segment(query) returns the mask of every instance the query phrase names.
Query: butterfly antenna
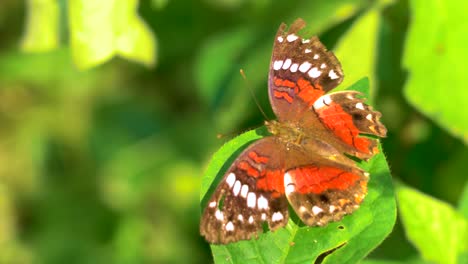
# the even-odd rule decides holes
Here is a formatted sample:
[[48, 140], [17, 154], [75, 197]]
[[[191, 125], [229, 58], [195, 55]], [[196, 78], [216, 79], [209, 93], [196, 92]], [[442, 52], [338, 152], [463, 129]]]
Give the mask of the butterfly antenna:
[[243, 69], [240, 69], [240, 73], [246, 83], [250, 93], [258, 108], [263, 116], [265, 120], [269, 120], [269, 119], [265, 113], [258, 100], [256, 96], [253, 91], [252, 87], [249, 82], [247, 78]]

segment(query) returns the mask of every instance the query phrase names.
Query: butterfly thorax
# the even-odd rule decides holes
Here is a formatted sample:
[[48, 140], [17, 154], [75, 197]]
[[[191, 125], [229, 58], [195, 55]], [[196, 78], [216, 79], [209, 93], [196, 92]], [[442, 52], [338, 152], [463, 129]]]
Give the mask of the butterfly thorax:
[[327, 133], [319, 130], [317, 126], [316, 131], [306, 130], [302, 123], [294, 122], [280, 122], [275, 120], [273, 121], [265, 121], [265, 125], [270, 133], [278, 139], [286, 148], [288, 151], [292, 146], [295, 150], [302, 149], [306, 149], [309, 156], [319, 157], [322, 159], [344, 164], [353, 165], [348, 158], [341, 154], [332, 140]]
[[302, 128], [299, 124], [291, 122], [279, 122], [274, 120], [272, 121], [265, 121], [265, 125], [270, 133], [278, 138], [279, 140], [287, 145], [289, 144], [300, 145], [302, 141], [306, 136]]

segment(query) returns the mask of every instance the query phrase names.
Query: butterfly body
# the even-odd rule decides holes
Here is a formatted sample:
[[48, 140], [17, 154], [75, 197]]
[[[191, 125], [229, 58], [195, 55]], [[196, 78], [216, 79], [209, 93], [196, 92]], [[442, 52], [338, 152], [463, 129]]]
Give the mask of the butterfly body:
[[266, 121], [265, 125], [271, 135], [254, 142], [241, 153], [229, 168], [210, 199], [203, 213], [200, 226], [200, 232], [210, 243], [223, 244], [256, 237], [263, 229], [263, 223], [267, 223], [272, 231], [284, 226], [289, 219], [288, 202], [302, 221], [308, 226], [322, 226], [332, 221], [338, 221], [358, 208], [367, 193], [368, 173], [359, 168], [350, 156], [366, 160], [378, 152], [376, 139], [360, 136], [365, 134], [383, 137], [386, 133], [385, 127], [379, 122], [380, 114], [367, 105], [357, 91], [343, 91], [327, 93], [342, 81], [343, 75], [341, 66], [335, 56], [324, 47], [316, 37], [308, 38], [299, 37], [297, 33], [306, 24], [300, 19], [294, 22], [286, 32], [286, 25], [281, 25], [275, 38], [269, 76], [269, 94], [271, 103], [278, 120]]

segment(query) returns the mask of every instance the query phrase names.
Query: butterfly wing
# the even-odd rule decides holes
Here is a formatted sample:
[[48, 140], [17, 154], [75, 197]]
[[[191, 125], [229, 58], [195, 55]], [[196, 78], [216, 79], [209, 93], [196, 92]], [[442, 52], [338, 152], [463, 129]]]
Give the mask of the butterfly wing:
[[367, 193], [368, 174], [358, 169], [337, 164], [331, 165], [326, 165], [318, 163], [314, 164], [291, 169], [286, 172], [284, 178], [285, 193], [291, 205], [301, 220], [306, 224], [310, 226], [322, 226], [332, 221], [340, 221], [344, 215], [349, 214], [357, 209]]
[[357, 97], [358, 93], [353, 91], [328, 93], [342, 82], [343, 76], [341, 66], [334, 54], [326, 49], [317, 37], [303, 38], [297, 32], [305, 26], [304, 20], [298, 19], [286, 31], [286, 25], [281, 25], [275, 39], [269, 77], [269, 94], [272, 107], [280, 122], [296, 123], [309, 138], [303, 141], [300, 149], [296, 150], [310, 156], [309, 164], [296, 166], [289, 162], [284, 179], [285, 192], [288, 200], [302, 221], [308, 225], [324, 225], [331, 221], [337, 221], [357, 208], [367, 193], [368, 174], [362, 170], [343, 153], [350, 154], [363, 159], [368, 159], [377, 152], [377, 143], [375, 139], [360, 136], [360, 134], [368, 134], [383, 137], [386, 133], [386, 128], [379, 122], [380, 114], [364, 103], [363, 99]]
[[269, 75], [269, 96], [272, 107], [276, 115], [280, 121], [288, 121], [296, 119], [300, 115], [299, 113], [306, 110], [321, 96], [338, 85], [343, 79], [343, 75], [340, 64], [334, 55], [326, 49], [324, 45], [315, 36], [311, 38], [303, 38], [298, 35], [298, 31], [304, 27], [305, 23], [302, 19], [298, 19], [290, 26], [288, 31], [286, 31], [286, 25], [282, 24], [277, 33], [274, 43]]
[[284, 152], [284, 146], [273, 137], [267, 137], [257, 141], [243, 151], [231, 166], [209, 200], [201, 218], [200, 231], [208, 242], [216, 244], [225, 244], [254, 237], [262, 231], [264, 222], [268, 223], [270, 230], [274, 230], [285, 225], [288, 220], [288, 210], [287, 201], [284, 195], [284, 189], [283, 180], [284, 170], [281, 166], [281, 152]]
[[337, 144], [338, 149], [362, 159], [367, 159], [378, 153], [377, 144], [377, 140], [372, 138], [359, 136], [365, 134], [381, 137], [385, 137], [387, 131], [384, 125], [379, 121], [381, 114], [373, 110], [372, 107], [364, 103], [364, 99], [357, 97], [361, 93], [354, 91], [340, 91], [321, 96], [313, 105], [313, 110], [316, 114], [323, 125], [339, 139], [341, 144]]
[[332, 52], [328, 51], [317, 37], [307, 38], [300, 37], [298, 31], [305, 26], [305, 22], [299, 18], [286, 31], [286, 24], [281, 24], [275, 39], [269, 75], [269, 94], [272, 107], [279, 120], [283, 122], [288, 121], [295, 121], [302, 124], [304, 128], [331, 142], [341, 152], [350, 154], [359, 158], [368, 159], [377, 152], [377, 140], [361, 137], [362, 133], [384, 137], [386, 133], [386, 129], [379, 121], [381, 114], [365, 104], [363, 99], [357, 98], [357, 92], [347, 91], [332, 93], [328, 93], [343, 81], [343, 73], [339, 62]]
[[289, 202], [302, 222], [310, 226], [322, 226], [331, 221], [340, 221], [344, 215], [349, 214], [358, 208], [367, 193], [368, 173], [357, 167], [351, 159], [347, 158], [332, 146], [317, 139], [309, 139], [304, 141], [302, 146], [294, 145], [290, 145], [284, 158], [286, 166], [286, 170], [283, 179], [283, 185], [285, 189], [285, 194]]

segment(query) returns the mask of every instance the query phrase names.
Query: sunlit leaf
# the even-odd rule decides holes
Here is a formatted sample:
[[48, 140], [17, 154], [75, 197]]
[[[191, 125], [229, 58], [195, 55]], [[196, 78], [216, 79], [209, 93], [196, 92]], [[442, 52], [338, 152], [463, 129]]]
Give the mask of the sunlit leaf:
[[59, 43], [59, 20], [60, 14], [57, 0], [27, 0], [27, 13], [25, 31], [21, 43], [21, 47], [23, 51], [32, 52], [39, 52], [48, 51], [57, 48]]
[[468, 8], [468, 2], [461, 0], [446, 1], [430, 0], [410, 0], [411, 20], [406, 44], [403, 65], [409, 72], [405, 90], [405, 96], [412, 105], [454, 135], [468, 142], [468, 112], [459, 107], [466, 104], [468, 95], [468, 79], [466, 75], [465, 62], [468, 58], [468, 49], [459, 43], [468, 43], [468, 21], [465, 16]]
[[360, 263], [365, 264], [431, 264], [421, 259], [411, 259], [402, 261], [384, 260], [377, 260], [371, 259], [373, 260], [365, 260]]
[[397, 194], [400, 214], [402, 222], [405, 228], [406, 235], [419, 251], [423, 258], [431, 262], [438, 263], [455, 264], [460, 254], [468, 249], [468, 223], [467, 219], [457, 212], [450, 205], [405, 186], [399, 185], [397, 189]]
[[370, 100], [374, 92], [376, 83], [375, 74], [375, 67], [377, 51], [377, 47], [378, 29], [380, 17], [378, 8], [372, 8], [356, 20], [351, 27], [340, 39], [335, 48], [335, 53], [341, 63], [345, 77], [340, 87], [346, 87], [353, 83], [365, 75], [369, 76], [371, 87], [370, 91], [371, 95]]
[[155, 49], [156, 41], [150, 30], [138, 15], [136, 11], [139, 0], [117, 1], [70, 0], [68, 5], [70, 30], [70, 42], [75, 63], [79, 68], [86, 69], [107, 61], [115, 55], [120, 55], [126, 58], [148, 65], [154, 64], [155, 60]]
[[313, 1], [307, 1], [303, 3], [303, 5], [294, 12], [293, 16], [289, 16], [293, 20], [299, 16], [309, 23], [306, 30], [315, 34], [319, 34], [348, 19], [364, 8], [369, 4], [367, 1], [359, 0], [336, 0], [334, 1], [323, 1], [319, 2]]
[[468, 181], [465, 185], [462, 195], [459, 202], [458, 209], [464, 217], [468, 219]]

